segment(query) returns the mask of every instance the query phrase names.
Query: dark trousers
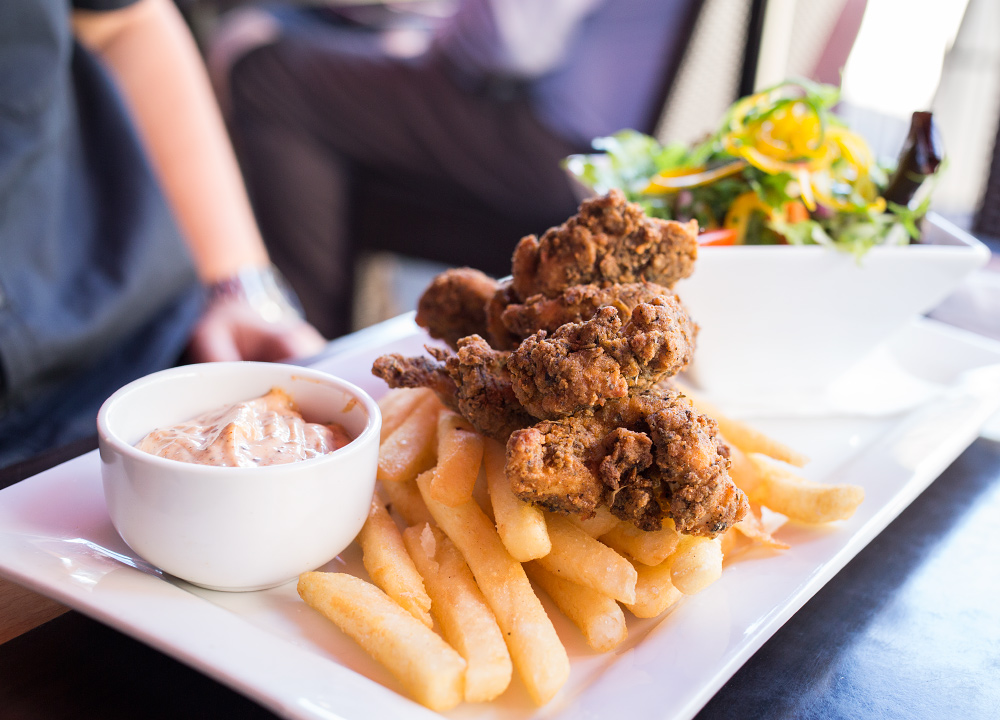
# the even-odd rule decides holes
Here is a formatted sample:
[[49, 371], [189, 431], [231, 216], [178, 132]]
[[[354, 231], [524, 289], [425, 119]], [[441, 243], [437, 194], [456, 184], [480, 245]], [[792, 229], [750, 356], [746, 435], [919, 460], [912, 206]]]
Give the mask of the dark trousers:
[[468, 79], [433, 52], [414, 59], [389, 58], [381, 51], [378, 33], [305, 21], [287, 24], [279, 41], [252, 51], [235, 64], [230, 77], [231, 127], [257, 216], [273, 259], [300, 296], [309, 321], [330, 338], [350, 330], [354, 255], [360, 249], [384, 249], [455, 265], [472, 265], [498, 276], [509, 273], [511, 251], [523, 234], [540, 233], [574, 213], [578, 201], [559, 161], [579, 150], [537, 121], [532, 111], [530, 86]]

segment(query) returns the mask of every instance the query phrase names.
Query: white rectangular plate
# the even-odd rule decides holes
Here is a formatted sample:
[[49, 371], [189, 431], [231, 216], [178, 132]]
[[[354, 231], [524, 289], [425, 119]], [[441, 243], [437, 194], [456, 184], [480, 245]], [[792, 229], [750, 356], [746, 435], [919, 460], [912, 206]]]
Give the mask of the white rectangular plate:
[[[803, 474], [816, 480], [861, 484], [867, 498], [852, 520], [824, 528], [785, 525], [777, 534], [792, 547], [782, 553], [758, 550], [731, 559], [719, 581], [656, 620], [630, 621], [628, 643], [616, 652], [600, 655], [588, 650], [576, 629], [548, 606], [570, 654], [573, 669], [568, 684], [546, 708], [534, 708], [518, 680], [497, 703], [462, 706], [447, 715], [456, 718], [615, 718], [632, 716], [678, 719], [691, 718], [748, 657], [926, 487], [973, 441], [986, 421], [1000, 406], [1000, 344], [930, 321], [920, 319], [892, 338], [880, 352], [877, 373], [891, 372], [920, 390], [920, 403], [889, 415], [844, 414], [822, 417], [769, 417], [754, 424], [814, 458]], [[256, 593], [220, 593], [198, 589], [163, 575], [136, 556], [116, 534], [106, 513], [96, 451], [0, 491], [0, 573], [145, 642], [215, 678], [287, 718], [360, 720], [375, 717], [428, 718], [437, 716], [398, 694], [398, 684], [334, 627], [298, 600], [293, 584]], [[337, 353], [316, 366], [353, 381], [379, 396], [385, 389], [370, 373], [372, 359], [383, 352], [421, 353], [426, 339], [406, 315], [339, 342]], [[324, 567], [364, 574], [356, 546]]]

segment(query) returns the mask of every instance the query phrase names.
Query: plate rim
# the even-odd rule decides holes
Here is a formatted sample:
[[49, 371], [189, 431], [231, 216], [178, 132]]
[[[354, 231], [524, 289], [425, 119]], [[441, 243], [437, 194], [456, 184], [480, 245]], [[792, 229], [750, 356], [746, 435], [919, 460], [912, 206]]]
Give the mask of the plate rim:
[[[195, 628], [188, 627], [182, 643], [175, 641], [177, 617], [150, 618], [148, 608], [137, 609], [129, 600], [129, 588], [103, 596], [100, 602], [86, 588], [35, 569], [27, 562], [23, 538], [27, 528], [21, 527], [21, 533], [0, 532], [0, 574], [144, 642], [245, 695], [283, 717], [299, 719], [330, 717], [328, 698], [319, 697], [314, 708], [302, 704], [303, 691], [311, 689], [317, 664], [333, 674], [347, 673], [361, 696], [347, 705], [357, 708], [360, 700], [406, 713], [408, 717], [441, 717], [402, 696], [334, 662], [314, 663], [317, 653], [257, 627], [244, 618], [139, 568], [128, 576], [141, 586], [154, 581], [169, 597], [158, 597], [158, 602], [192, 607], [198, 629], [206, 624], [258, 652], [261, 646], [295, 655], [297, 663], [315, 669], [307, 678], [283, 678], [284, 686], [258, 680], [274, 676], [269, 666], [267, 673], [246, 666], [231, 668], [232, 645], [222, 651], [197, 643]], [[914, 473], [888, 505], [882, 506], [871, 520], [851, 534], [848, 544], [803, 583], [791, 601], [776, 608], [717, 669], [680, 707], [671, 708], [669, 718], [692, 718], [731, 676], [790, 618], [876, 536], [974, 440], [989, 414], [977, 426], [974, 422], [947, 439], [950, 445]], [[50, 484], [70, 481], [61, 478], [71, 469], [100, 474], [96, 450], [0, 490], [0, 530], [16, 529], [17, 522], [5, 515], [5, 506], [16, 496], [38, 492]], [[344, 342], [331, 344], [329, 352], [309, 363], [319, 366], [391, 341], [413, 331], [412, 312], [369, 328], [361, 339], [348, 337]], [[1000, 343], [931, 319], [920, 318], [911, 325], [958, 344], [968, 343], [991, 352], [1000, 364]], [[1000, 392], [984, 402], [992, 414], [1000, 404]], [[586, 689], [571, 698], [574, 702], [586, 697]], [[572, 710], [572, 701], [559, 715]]]

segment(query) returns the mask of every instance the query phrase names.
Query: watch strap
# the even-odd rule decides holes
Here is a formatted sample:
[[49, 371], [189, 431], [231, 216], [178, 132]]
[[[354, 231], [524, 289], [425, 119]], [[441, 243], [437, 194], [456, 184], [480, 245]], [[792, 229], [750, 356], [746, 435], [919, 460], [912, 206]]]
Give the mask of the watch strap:
[[262, 267], [247, 267], [232, 276], [212, 284], [208, 289], [208, 299], [210, 303], [232, 299], [240, 300], [253, 309], [265, 319], [272, 322], [276, 322], [291, 315], [300, 318], [305, 317], [298, 297], [276, 267], [272, 266]]

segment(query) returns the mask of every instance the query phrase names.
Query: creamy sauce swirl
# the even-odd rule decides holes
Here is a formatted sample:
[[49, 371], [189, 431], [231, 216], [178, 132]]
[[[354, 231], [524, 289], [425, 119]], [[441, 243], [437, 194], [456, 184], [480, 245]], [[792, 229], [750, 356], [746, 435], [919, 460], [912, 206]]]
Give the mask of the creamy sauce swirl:
[[264, 396], [206, 413], [179, 425], [152, 431], [137, 444], [137, 449], [168, 459], [206, 465], [238, 467], [258, 467], [301, 461], [329, 453], [349, 443], [352, 439], [342, 426], [335, 423], [321, 424], [305, 422], [289, 395], [281, 389], [274, 388]]

